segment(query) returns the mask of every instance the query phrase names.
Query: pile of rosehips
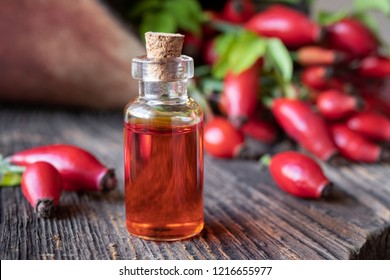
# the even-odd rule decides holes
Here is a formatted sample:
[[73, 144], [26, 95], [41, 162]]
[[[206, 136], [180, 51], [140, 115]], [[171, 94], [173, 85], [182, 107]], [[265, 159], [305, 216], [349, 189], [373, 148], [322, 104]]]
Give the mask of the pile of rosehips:
[[[53, 207], [58, 205], [62, 191], [110, 191], [116, 187], [117, 181], [113, 169], [108, 169], [89, 152], [79, 147], [61, 144], [54, 145], [42, 146], [18, 152], [3, 160], [2, 165], [2, 169], [0, 175], [6, 176], [7, 174], [1, 174], [8, 172], [8, 175], [15, 170], [22, 172], [21, 185], [22, 191], [24, 195], [36, 212], [38, 216], [45, 218], [51, 216]], [[13, 185], [18, 185], [19, 182], [13, 182]], [[26, 167], [24, 169], [13, 167]]]
[[[254, 33], [263, 38], [278, 38], [288, 50], [294, 68], [293, 77], [290, 81], [279, 81], [270, 88], [263, 76], [267, 63], [267, 57], [260, 57], [249, 67], [239, 73], [229, 70], [222, 80], [222, 90], [213, 97], [209, 103], [218, 103], [213, 108], [214, 115], [208, 117], [205, 127], [204, 146], [207, 153], [215, 157], [227, 158], [248, 157], [248, 138], [262, 144], [275, 145], [280, 139], [278, 132], [281, 131], [285, 138], [292, 140], [315, 158], [333, 164], [341, 161], [375, 163], [389, 160], [389, 154], [383, 144], [390, 141], [390, 58], [383, 50], [383, 46], [377, 35], [357, 17], [351, 14], [334, 20], [324, 25], [320, 25], [305, 14], [288, 6], [272, 5], [264, 10], [256, 12], [252, 1], [232, 1], [227, 2], [222, 14], [213, 14], [214, 19], [220, 24], [231, 25]], [[328, 183], [321, 170], [311, 158], [296, 152], [288, 152], [287, 156], [276, 155], [270, 170], [276, 182], [283, 188], [303, 197], [318, 197]], [[213, 42], [218, 34], [207, 31], [212, 35], [205, 44], [204, 57], [205, 63], [213, 65], [218, 62], [218, 50]], [[316, 181], [313, 193], [295, 191], [296, 183], [289, 186], [287, 175], [293, 173], [302, 180], [300, 184]], [[259, 158], [261, 154], [249, 155]], [[248, 47], [245, 52], [253, 51]]]

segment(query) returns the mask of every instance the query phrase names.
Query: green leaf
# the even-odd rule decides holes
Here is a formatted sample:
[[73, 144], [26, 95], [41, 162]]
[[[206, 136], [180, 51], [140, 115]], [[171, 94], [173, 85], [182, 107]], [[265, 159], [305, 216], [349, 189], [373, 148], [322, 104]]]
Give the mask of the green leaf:
[[326, 11], [320, 11], [317, 16], [317, 22], [321, 25], [329, 25], [339, 21], [344, 18], [348, 16], [348, 13], [345, 11], [330, 12]]
[[21, 184], [21, 182], [22, 174], [18, 173], [6, 172], [8, 173], [3, 174], [2, 178], [1, 176], [0, 179], [0, 187], [8, 187], [17, 186]]
[[310, 10], [311, 6], [312, 8], [315, 2], [315, 0], [306, 0], [306, 1], [308, 4]]
[[236, 34], [234, 33], [226, 33], [216, 37], [215, 42], [215, 50], [218, 56], [218, 58], [217, 62], [213, 65], [212, 72], [213, 75], [218, 78], [223, 78], [228, 70], [229, 70], [229, 57], [230, 51], [233, 46], [234, 42], [236, 38]]
[[213, 67], [213, 75], [218, 78], [222, 78], [226, 75], [227, 71], [231, 70], [236, 74], [240, 73], [248, 68], [252, 65], [261, 57], [265, 54], [267, 45], [266, 40], [251, 32], [243, 30], [239, 31], [241, 32], [224, 34], [216, 38], [215, 44], [216, 52], [218, 55], [218, 61]]
[[220, 79], [224, 78], [226, 74], [229, 70], [229, 64], [228, 59], [220, 59], [213, 65], [212, 72], [213, 76]]
[[229, 65], [233, 72], [233, 73], [237, 74], [245, 70], [251, 66], [261, 57], [265, 54], [267, 45], [266, 40], [251, 32], [246, 31], [241, 33], [240, 33], [234, 46], [229, 56]]
[[366, 13], [366, 12], [375, 10], [381, 12], [386, 15], [390, 17], [390, 1], [388, 0], [355, 0], [354, 3], [354, 8], [356, 12], [361, 13]]
[[180, 0], [176, 0], [176, 2], [185, 3], [184, 5], [186, 5], [189, 11], [189, 14], [196, 18], [198, 18], [198, 20], [202, 20], [204, 19], [203, 12], [202, 8], [200, 4], [197, 0], [185, 0], [187, 1]]
[[280, 39], [273, 38], [268, 40], [268, 44], [266, 54], [266, 60], [273, 62], [274, 67], [280, 75], [283, 81], [287, 82], [291, 81], [293, 73], [293, 64], [292, 59], [287, 49]]
[[265, 168], [268, 168], [272, 160], [272, 158], [270, 154], [264, 154], [259, 160], [258, 162], [259, 164], [260, 171], [263, 171], [267, 169]]
[[194, 0], [189, 0], [185, 1], [179, 0], [165, 0], [164, 11], [170, 14], [176, 20], [178, 28], [189, 32], [199, 36], [201, 32], [201, 23], [203, 19], [201, 10], [196, 4], [198, 3]]
[[226, 55], [233, 44], [236, 38], [236, 34], [232, 33], [226, 33], [228, 34], [223, 34], [215, 38], [215, 50], [219, 57]]
[[146, 13], [150, 13], [151, 11], [155, 11], [161, 9], [162, 5], [162, 1], [158, 0], [145, 0], [143, 1], [139, 1], [137, 5], [130, 11], [129, 12], [128, 16], [132, 19], [142, 17], [142, 15]]
[[[203, 11], [202, 7], [199, 2], [200, 1], [194, 0], [187, 0], [186, 2], [185, 0], [185, 4], [188, 8], [190, 12], [193, 16], [198, 18], [198, 19], [203, 21], [204, 19]], [[184, 1], [181, 0], [176, 0], [182, 2]]]
[[141, 37], [143, 37], [145, 33], [149, 31], [158, 32], [165, 32], [172, 33], [176, 32], [177, 24], [174, 18], [171, 14], [165, 12], [161, 12], [156, 14], [150, 13], [144, 15], [140, 28]]

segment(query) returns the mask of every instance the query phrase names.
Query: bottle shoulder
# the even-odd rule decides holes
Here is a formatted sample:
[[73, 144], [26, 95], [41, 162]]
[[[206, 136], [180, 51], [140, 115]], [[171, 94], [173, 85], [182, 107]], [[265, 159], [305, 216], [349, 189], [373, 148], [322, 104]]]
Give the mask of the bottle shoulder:
[[202, 107], [191, 98], [166, 100], [149, 100], [137, 98], [126, 106], [124, 113], [124, 120], [126, 123], [149, 124], [158, 123], [167, 124], [175, 126], [190, 125], [196, 124], [203, 121], [203, 112]]

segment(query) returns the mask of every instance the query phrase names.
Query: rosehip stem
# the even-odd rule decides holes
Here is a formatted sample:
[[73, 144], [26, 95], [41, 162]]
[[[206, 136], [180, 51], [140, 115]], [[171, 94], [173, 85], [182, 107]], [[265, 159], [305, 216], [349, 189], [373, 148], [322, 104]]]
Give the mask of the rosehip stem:
[[8, 158], [3, 158], [3, 157], [0, 153], [0, 175], [6, 172], [15, 173], [23, 173], [27, 167], [15, 165], [11, 164]]
[[210, 24], [213, 28], [217, 30], [225, 33], [238, 32], [244, 29], [243, 28], [241, 25], [233, 24], [223, 20], [212, 20], [211, 19]]
[[271, 155], [267, 154], [264, 155], [260, 158], [258, 162], [259, 162], [259, 166], [261, 172], [262, 171], [269, 167], [272, 158]]
[[12, 187], [20, 185], [21, 179], [21, 174], [25, 171], [26, 167], [14, 165], [10, 164], [9, 159], [5, 158], [0, 154], [0, 187]]
[[8, 171], [14, 173], [23, 173], [25, 171], [26, 167], [21, 166], [9, 165], [8, 167]]

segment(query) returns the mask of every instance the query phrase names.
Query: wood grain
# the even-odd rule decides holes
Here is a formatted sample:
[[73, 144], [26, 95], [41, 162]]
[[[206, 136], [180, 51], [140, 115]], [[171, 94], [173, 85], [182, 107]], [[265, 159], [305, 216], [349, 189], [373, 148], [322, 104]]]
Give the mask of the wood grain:
[[331, 199], [315, 201], [299, 199], [286, 194], [276, 187], [267, 171], [260, 171], [255, 161], [218, 160], [205, 156], [205, 230], [196, 238], [178, 242], [156, 242], [143, 240], [128, 234], [125, 225], [124, 192], [123, 188], [122, 119], [121, 113], [88, 113], [76, 111], [56, 111], [48, 109], [14, 108], [0, 106], [0, 154], [9, 155], [24, 148], [53, 143], [66, 143], [75, 144], [89, 150], [108, 165], [115, 167], [120, 183], [119, 188], [110, 193], [64, 193], [61, 199], [61, 205], [53, 219], [38, 219], [21, 193], [20, 188], [0, 188], [0, 259], [7, 259], [390, 259], [390, 170], [388, 165], [356, 165], [340, 168], [324, 166], [327, 174], [336, 184], [335, 193]]

